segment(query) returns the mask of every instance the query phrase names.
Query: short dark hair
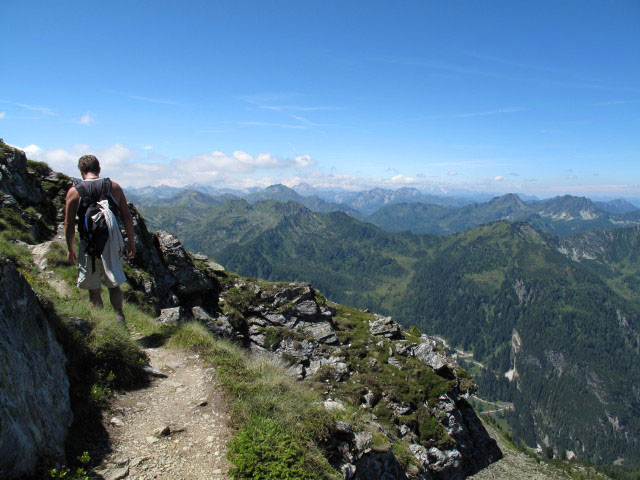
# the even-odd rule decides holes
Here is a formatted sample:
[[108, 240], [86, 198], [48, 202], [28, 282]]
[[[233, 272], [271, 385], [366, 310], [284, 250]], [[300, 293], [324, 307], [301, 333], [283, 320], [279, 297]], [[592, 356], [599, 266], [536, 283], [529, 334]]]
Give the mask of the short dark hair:
[[78, 168], [82, 174], [92, 173], [96, 174], [96, 175], [100, 173], [100, 165], [98, 159], [93, 155], [85, 155], [79, 158], [78, 164]]

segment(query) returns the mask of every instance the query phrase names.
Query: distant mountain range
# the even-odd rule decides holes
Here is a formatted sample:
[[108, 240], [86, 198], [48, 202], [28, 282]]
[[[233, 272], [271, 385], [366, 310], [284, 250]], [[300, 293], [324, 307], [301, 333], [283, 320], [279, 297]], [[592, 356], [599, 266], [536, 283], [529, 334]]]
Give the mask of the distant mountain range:
[[[154, 228], [161, 228], [165, 225], [172, 225], [170, 218], [180, 222], [195, 215], [202, 216], [209, 207], [218, 206], [229, 201], [244, 199], [249, 205], [269, 200], [283, 203], [294, 201], [315, 212], [323, 213], [340, 211], [360, 220], [370, 222], [388, 232], [409, 231], [416, 234], [447, 234], [461, 231], [498, 220], [525, 221], [539, 230], [563, 236], [590, 230], [618, 228], [634, 225], [640, 222], [640, 209], [623, 199], [594, 202], [587, 198], [567, 195], [544, 200], [533, 200], [523, 201], [517, 194], [508, 194], [493, 198], [486, 202], [476, 203], [463, 198], [438, 196], [421, 192], [412, 188], [403, 188], [395, 190], [373, 189], [365, 192], [350, 193], [339, 198], [340, 202], [332, 202], [315, 195], [303, 195], [291, 188], [278, 184], [253, 193], [215, 189], [195, 185], [191, 188], [157, 187], [146, 187], [126, 191], [130, 199], [145, 209]], [[302, 190], [309, 193], [315, 190], [309, 187]], [[181, 206], [186, 210], [183, 215], [179, 211]], [[160, 220], [157, 215], [163, 216], [164, 220]]]
[[[621, 209], [620, 202], [595, 203], [586, 198], [567, 196], [523, 202], [516, 194], [503, 195], [486, 202], [452, 208], [420, 202], [388, 204], [361, 221], [341, 211], [315, 212], [298, 202], [300, 194], [280, 185], [228, 201], [187, 190], [141, 209], [153, 228], [173, 231], [190, 250], [204, 252], [239, 274], [276, 280], [302, 280], [312, 282], [332, 300], [391, 314], [407, 326], [414, 325], [430, 333], [440, 334], [453, 345], [473, 353], [482, 368], [467, 363], [477, 376], [483, 396], [513, 403], [516, 409], [506, 417], [515, 437], [533, 446], [546, 440], [555, 448], [576, 451], [595, 461], [609, 463], [620, 458], [632, 465], [640, 456], [640, 392], [634, 383], [640, 376], [640, 249], [639, 210], [617, 215], [602, 208]], [[375, 192], [360, 197], [390, 202], [414, 194], [405, 191], [396, 196]], [[441, 236], [408, 234], [426, 225]], [[331, 202], [315, 200], [317, 208], [333, 208]], [[401, 231], [394, 234], [377, 227], [373, 222]], [[272, 198], [288, 198], [285, 204]]]
[[[499, 220], [518, 221], [526, 221], [539, 230], [563, 236], [584, 231], [615, 228], [634, 225], [638, 223], [637, 209], [623, 200], [595, 203], [587, 198], [567, 195], [545, 200], [523, 202], [516, 194], [507, 194], [496, 198], [485, 203], [469, 205], [458, 209], [447, 209], [439, 206], [420, 203], [407, 203], [395, 204], [384, 207], [364, 219], [387, 231], [396, 232], [407, 230], [417, 234], [442, 234], [458, 232], [480, 225]], [[611, 211], [625, 212], [616, 214]]]
[[[392, 234], [340, 212], [316, 213], [293, 201], [285, 204], [271, 200], [252, 204], [239, 199], [211, 209], [203, 221], [178, 233], [188, 247], [212, 255], [227, 267], [241, 274], [275, 280], [309, 280], [332, 299], [393, 315], [407, 326], [414, 325], [427, 332], [440, 334], [453, 345], [471, 352], [484, 368], [474, 367], [483, 396], [514, 403], [515, 411], [506, 417], [516, 437], [533, 446], [546, 438], [553, 447], [580, 452], [596, 461], [610, 462], [622, 457], [629, 463], [640, 457], [640, 396], [634, 379], [640, 378], [640, 264], [637, 260], [640, 232], [637, 227], [585, 233], [567, 239], [541, 233], [526, 223], [499, 221], [447, 236]], [[589, 204], [579, 200], [573, 202], [576, 211], [552, 209], [558, 202], [545, 205], [545, 215], [587, 213]], [[504, 199], [502, 214], [516, 214], [527, 207]]]

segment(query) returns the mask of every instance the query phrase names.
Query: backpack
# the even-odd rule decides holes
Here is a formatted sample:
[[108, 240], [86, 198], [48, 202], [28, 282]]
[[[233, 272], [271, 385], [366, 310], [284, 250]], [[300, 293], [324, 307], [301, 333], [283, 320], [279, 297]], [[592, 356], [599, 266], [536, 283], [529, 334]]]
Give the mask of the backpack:
[[104, 215], [98, 202], [105, 200], [111, 201], [111, 182], [109, 178], [104, 178], [102, 180], [101, 191], [88, 191], [83, 182], [79, 182], [74, 185], [81, 198], [77, 213], [78, 221], [78, 228], [81, 240], [85, 241], [85, 253], [92, 258], [92, 267], [94, 273], [95, 271], [95, 262], [96, 258], [100, 258], [105, 247], [109, 239], [109, 229]]

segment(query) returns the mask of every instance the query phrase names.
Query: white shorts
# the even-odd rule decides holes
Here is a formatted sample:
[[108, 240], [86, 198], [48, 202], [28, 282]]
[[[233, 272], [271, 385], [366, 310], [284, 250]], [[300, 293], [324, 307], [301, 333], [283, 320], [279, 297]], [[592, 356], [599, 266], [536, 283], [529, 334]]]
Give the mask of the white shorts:
[[[126, 277], [124, 273], [121, 259], [114, 259], [110, 261], [108, 267], [112, 275], [106, 273], [102, 258], [95, 258], [95, 272], [93, 269], [92, 257], [84, 253], [86, 246], [84, 241], [80, 241], [79, 245], [78, 260], [78, 288], [90, 290], [100, 289], [102, 283], [109, 288], [115, 288], [126, 281]], [[106, 253], [109, 246], [105, 246]]]

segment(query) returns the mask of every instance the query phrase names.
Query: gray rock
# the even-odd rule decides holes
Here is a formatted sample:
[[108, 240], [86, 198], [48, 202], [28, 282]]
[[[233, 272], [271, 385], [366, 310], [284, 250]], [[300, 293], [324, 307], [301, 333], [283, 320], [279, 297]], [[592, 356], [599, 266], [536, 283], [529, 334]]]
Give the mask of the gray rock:
[[112, 425], [118, 427], [122, 427], [124, 426], [124, 422], [120, 419], [117, 417], [112, 417], [109, 422], [111, 426]]
[[338, 342], [338, 339], [335, 333], [335, 330], [330, 322], [322, 322], [312, 323], [304, 322], [299, 325], [306, 334], [310, 335], [313, 340], [317, 342], [329, 344], [334, 344]]
[[399, 369], [403, 368], [402, 367], [402, 362], [396, 358], [394, 357], [389, 357], [388, 359], [388, 363], [393, 366]]
[[143, 369], [146, 374], [161, 378], [167, 378], [167, 376], [158, 369], [150, 365], [147, 365], [143, 367]]
[[461, 466], [462, 454], [456, 449], [443, 451], [435, 447], [427, 448], [418, 444], [411, 444], [409, 448], [411, 452], [423, 468], [427, 469], [439, 478], [455, 479], [456, 480], [466, 478], [467, 474], [461, 471]]
[[294, 310], [297, 315], [303, 317], [312, 317], [316, 316], [319, 312], [318, 304], [313, 300], [305, 300], [295, 305]]
[[309, 359], [313, 354], [317, 346], [317, 344], [309, 340], [298, 341], [290, 339], [283, 339], [275, 353], [282, 356], [286, 355], [300, 359]]
[[93, 325], [87, 319], [76, 317], [69, 317], [67, 323], [70, 327], [84, 335], [88, 335], [93, 329]]
[[414, 350], [415, 357], [423, 363], [429, 366], [434, 370], [438, 372], [450, 367], [445, 356], [437, 351], [436, 350], [434, 345], [430, 342], [426, 342], [417, 346]]
[[95, 472], [99, 475], [105, 480], [121, 480], [125, 478], [129, 475], [129, 466], [128, 461], [121, 466], [110, 468], [95, 470]]
[[260, 334], [263, 330], [264, 327], [254, 324], [253, 324], [249, 326], [248, 331], [249, 336], [252, 336]]
[[409, 445], [409, 449], [412, 454], [418, 461], [420, 465], [424, 468], [429, 468], [429, 457], [427, 448], [422, 445], [416, 443]]
[[176, 288], [179, 294], [193, 295], [199, 293], [204, 293], [213, 288], [213, 285], [208, 277], [196, 268], [180, 241], [169, 232], [157, 232], [156, 237], [167, 269], [177, 281]]
[[355, 450], [359, 453], [365, 453], [369, 451], [371, 447], [371, 443], [373, 437], [371, 432], [364, 431], [358, 432], [354, 434], [354, 446]]
[[159, 324], [164, 325], [177, 325], [181, 320], [183, 316], [183, 308], [179, 306], [177, 307], [162, 309], [159, 316], [156, 320]]
[[[255, 335], [251, 335], [250, 338], [251, 342], [261, 347], [264, 347], [265, 341], [265, 336], [262, 334], [257, 334]], [[263, 348], [260, 350], [264, 350], [265, 349]]]
[[333, 410], [345, 410], [345, 407], [343, 403], [339, 401], [335, 400], [328, 400], [323, 402], [325, 409], [330, 411]]
[[26, 169], [27, 161], [25, 153], [18, 149], [3, 149], [3, 154], [0, 159], [0, 188], [2, 192], [16, 200], [33, 204], [40, 203], [43, 199], [43, 194], [41, 190], [28, 181], [28, 175]]
[[66, 359], [62, 348], [56, 339], [52, 329], [30, 286], [10, 261], [6, 260], [0, 262], [0, 359], [0, 423], [1, 427], [0, 444], [0, 477], [8, 478], [32, 475], [39, 466], [38, 462], [44, 458], [54, 462], [64, 462], [64, 443], [68, 428], [72, 421], [72, 414], [69, 395], [69, 382], [65, 368]]
[[305, 367], [300, 363], [293, 365], [287, 369], [287, 373], [291, 376], [297, 378], [295, 379], [301, 380], [305, 378]]
[[250, 317], [246, 320], [248, 325], [251, 326], [260, 326], [262, 327], [267, 326], [267, 322], [263, 319], [259, 317]]
[[274, 325], [279, 326], [286, 326], [290, 322], [289, 321], [284, 315], [277, 313], [269, 313], [264, 315], [264, 318], [269, 322]]
[[379, 399], [376, 396], [373, 391], [369, 390], [363, 395], [363, 406], [367, 408], [373, 408]]
[[351, 425], [351, 424], [348, 423], [343, 421], [337, 420], [335, 423], [337, 431], [344, 434], [351, 434], [353, 433], [353, 429]]
[[406, 403], [395, 403], [397, 404], [392, 404], [392, 408], [396, 415], [400, 416], [409, 414], [413, 411], [412, 406]]
[[416, 345], [412, 343], [400, 342], [395, 345], [395, 350], [398, 355], [405, 356], [412, 356], [413, 354], [414, 349]]
[[379, 453], [372, 452], [363, 456], [356, 464], [356, 474], [354, 478], [358, 480], [408, 480], [404, 469], [392, 452]]
[[225, 267], [216, 262], [210, 260], [206, 262], [206, 266], [214, 272], [223, 272], [226, 270]]
[[370, 322], [370, 326], [369, 330], [372, 335], [379, 336], [386, 338], [393, 339], [398, 339], [402, 338], [401, 328], [398, 324], [393, 321], [391, 317], [384, 317], [377, 315], [374, 321]]
[[296, 303], [309, 299], [313, 297], [313, 292], [310, 285], [291, 284], [291, 287], [278, 291], [275, 295], [264, 292], [261, 295], [264, 300], [273, 302], [273, 307], [279, 307], [289, 302]]
[[349, 368], [347, 364], [341, 361], [341, 357], [330, 357], [328, 358], [320, 358], [316, 360], [312, 360], [306, 370], [306, 375], [313, 375], [323, 368], [327, 369], [329, 374], [334, 381], [341, 381], [349, 374]]
[[211, 332], [220, 337], [231, 338], [233, 337], [235, 332], [233, 327], [226, 316], [213, 317], [201, 307], [196, 306], [192, 308], [192, 315], [195, 320], [205, 325]]
[[327, 318], [331, 318], [336, 315], [336, 310], [328, 305], [324, 305], [319, 308], [320, 314], [322, 316]]

